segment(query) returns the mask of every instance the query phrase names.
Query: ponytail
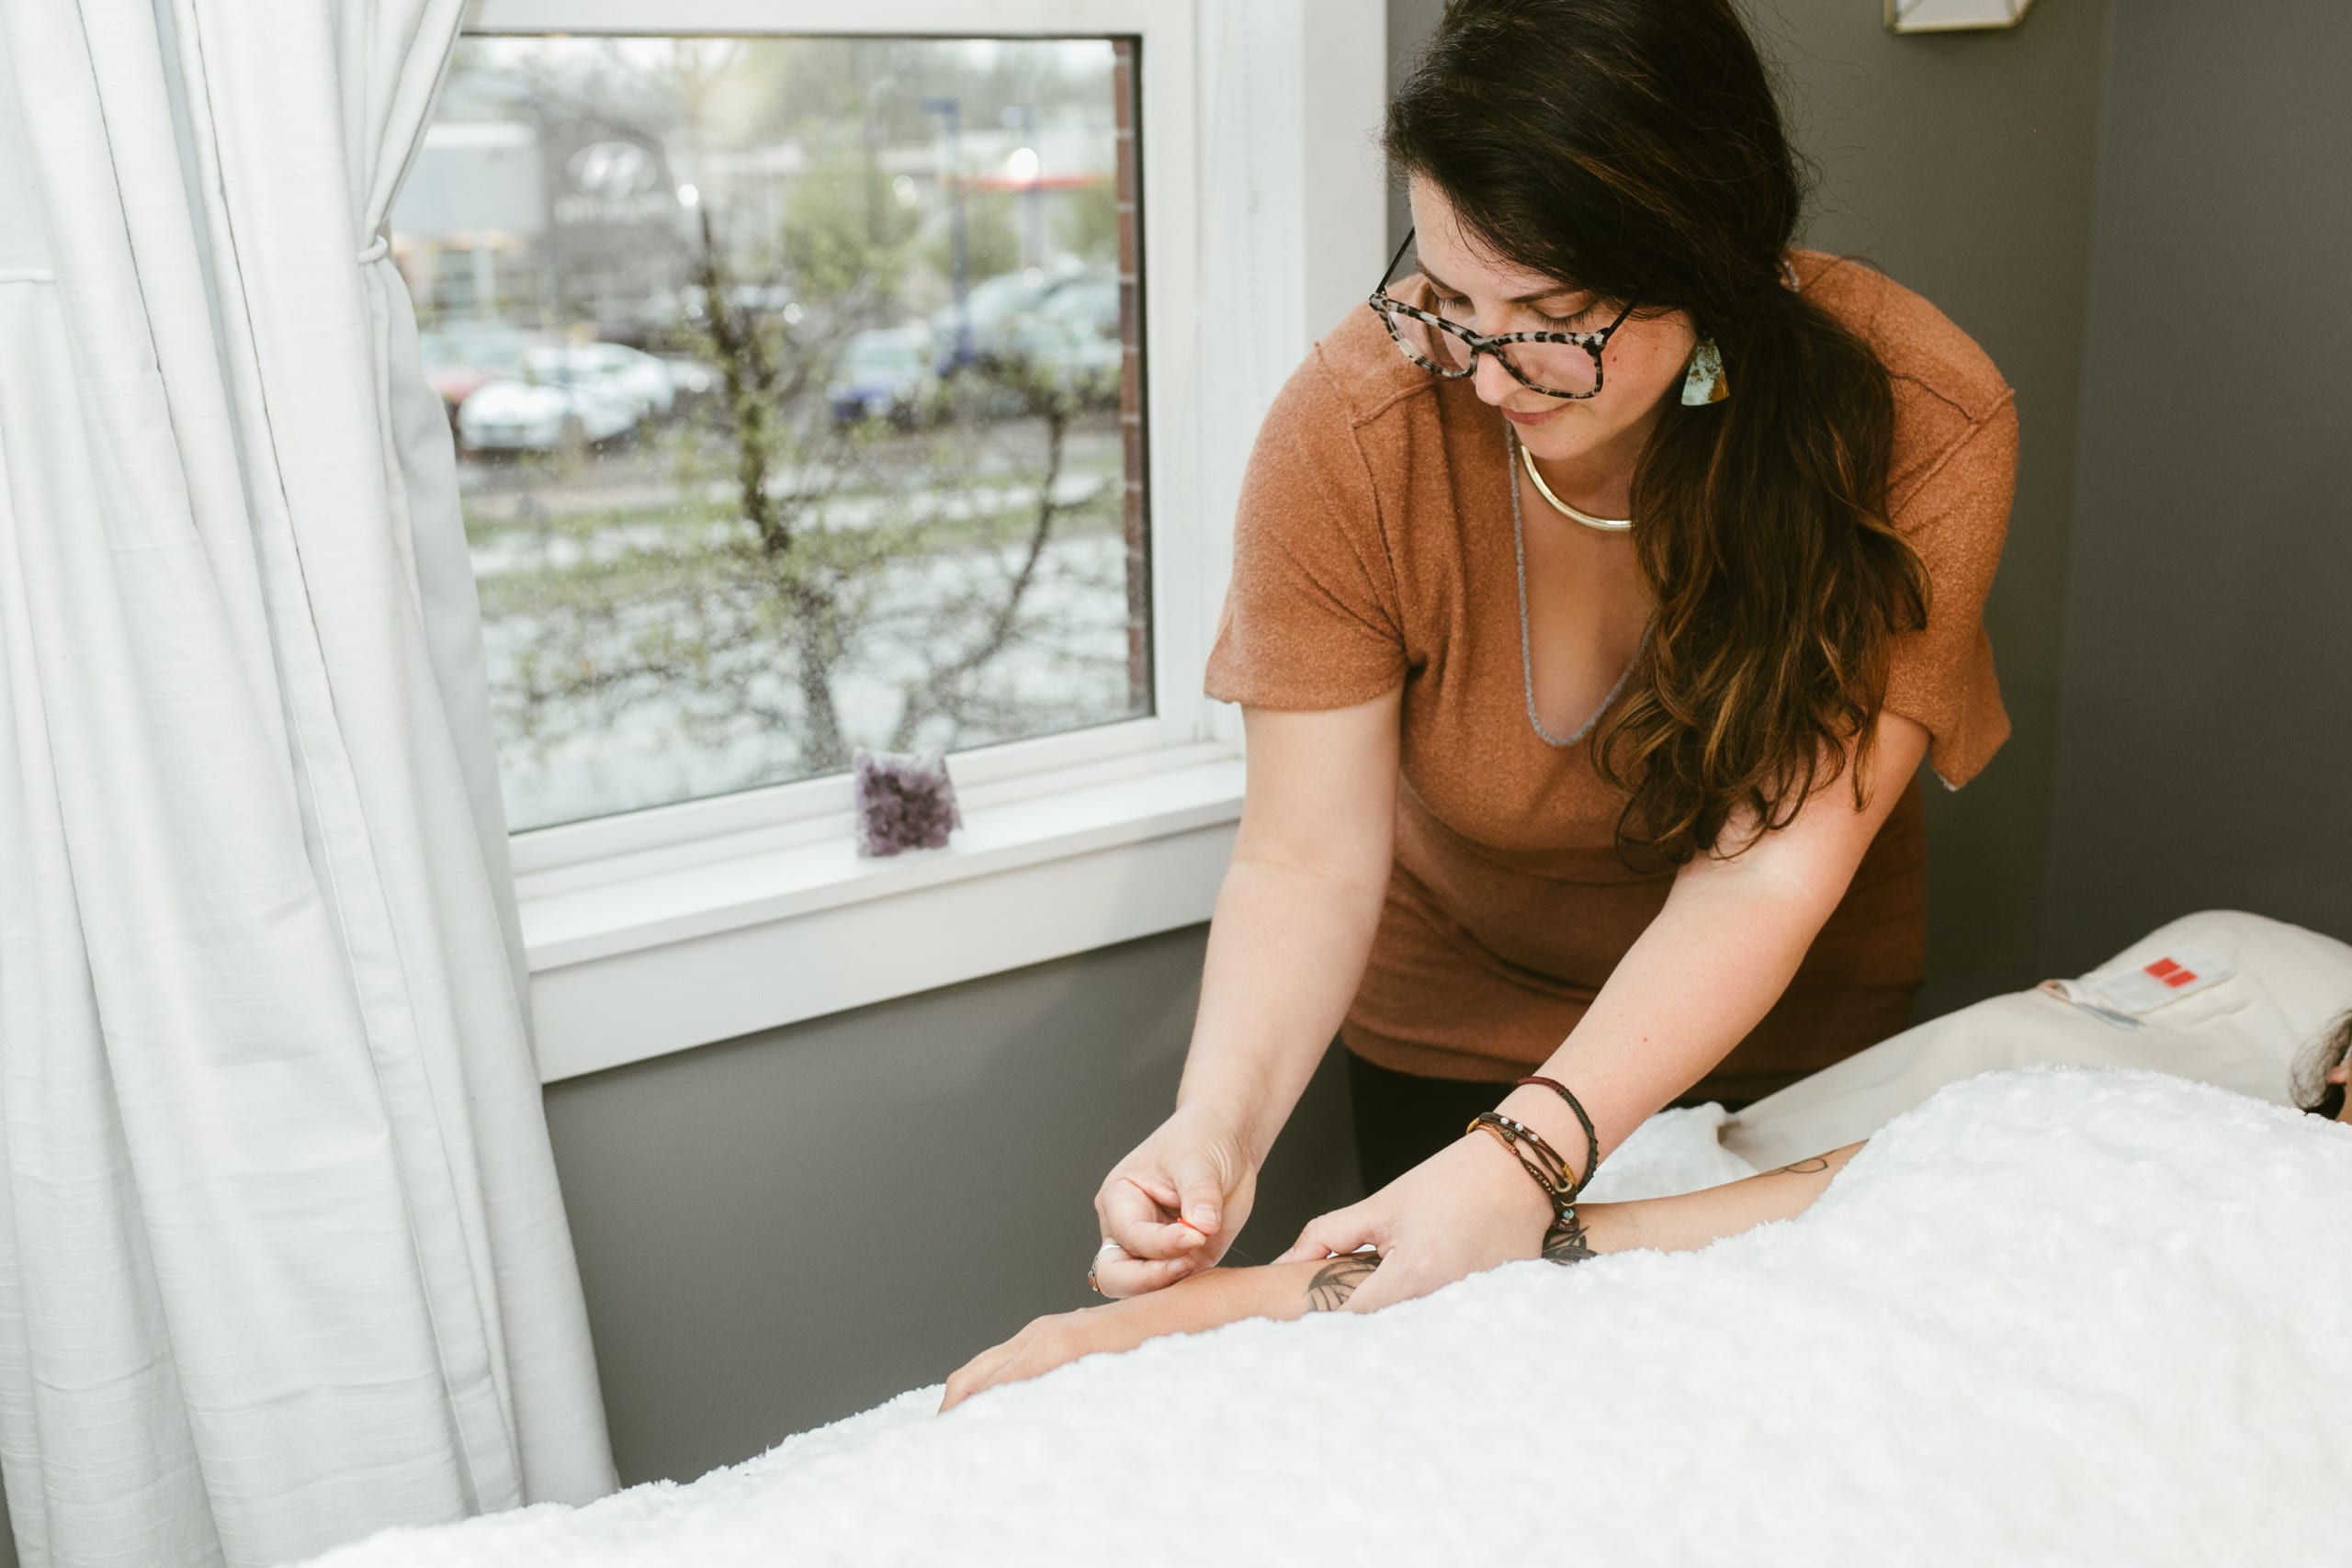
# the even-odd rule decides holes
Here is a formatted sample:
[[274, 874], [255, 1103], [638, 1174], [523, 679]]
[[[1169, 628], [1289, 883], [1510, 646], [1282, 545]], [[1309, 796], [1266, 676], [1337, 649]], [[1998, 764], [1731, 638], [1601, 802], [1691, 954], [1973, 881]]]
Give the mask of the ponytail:
[[1922, 558], [1887, 518], [1886, 493], [1894, 417], [1889, 377], [1871, 350], [1801, 294], [1773, 285], [1714, 328], [1732, 395], [1717, 404], [1668, 406], [1637, 468], [1633, 489], [1636, 550], [1657, 605], [1655, 632], [1624, 702], [1596, 734], [1595, 759], [1602, 776], [1632, 795], [1620, 839], [1679, 864], [1715, 846], [1735, 818], [1766, 830], [1785, 825], [1812, 794], [1836, 780], [1854, 747], [1851, 784], [1859, 808], [1896, 635], [1926, 625], [1930, 586]]
[[1451, 0], [1433, 40], [1390, 106], [1384, 142], [1395, 166], [1432, 181], [1467, 230], [1517, 265], [1651, 314], [1681, 310], [1720, 347], [1730, 396], [1711, 405], [1668, 404], [1637, 463], [1633, 490], [1635, 548], [1657, 607], [1656, 626], [1626, 693], [1594, 738], [1596, 766], [1631, 797], [1619, 826], [1620, 846], [1677, 863], [1723, 850], [1726, 826], [1782, 827], [1855, 756], [1851, 783], [1859, 804], [1897, 636], [1925, 625], [1929, 592], [1924, 563], [1887, 516], [1894, 416], [1890, 378], [1870, 347], [1781, 279], [1804, 195], [1769, 77], [1730, 0]]

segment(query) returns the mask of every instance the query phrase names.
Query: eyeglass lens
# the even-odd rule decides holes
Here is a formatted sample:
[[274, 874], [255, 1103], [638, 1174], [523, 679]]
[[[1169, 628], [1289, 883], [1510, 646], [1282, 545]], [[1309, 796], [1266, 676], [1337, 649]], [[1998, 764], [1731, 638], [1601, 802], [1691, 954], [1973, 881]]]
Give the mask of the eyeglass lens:
[[[1584, 345], [1518, 342], [1495, 349], [1524, 380], [1544, 389], [1589, 395], [1596, 386], [1595, 359]], [[1408, 351], [1424, 363], [1450, 375], [1469, 370], [1472, 350], [1462, 338], [1399, 310], [1386, 313], [1393, 333]]]

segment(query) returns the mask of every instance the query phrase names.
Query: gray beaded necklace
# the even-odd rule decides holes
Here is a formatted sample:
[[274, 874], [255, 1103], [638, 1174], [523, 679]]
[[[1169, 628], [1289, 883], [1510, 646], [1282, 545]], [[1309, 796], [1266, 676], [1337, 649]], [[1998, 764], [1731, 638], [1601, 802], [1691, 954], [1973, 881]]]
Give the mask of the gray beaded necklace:
[[1507, 430], [1507, 471], [1511, 504], [1515, 564], [1517, 572], [1519, 621], [1525, 706], [1529, 722], [1539, 739], [1554, 748], [1569, 748], [1584, 740], [1607, 711], [1618, 701], [1650, 642], [1652, 627], [1646, 625], [1637, 651], [1597, 708], [1572, 734], [1562, 738], [1548, 730], [1539, 716], [1532, 683], [1532, 643], [1529, 616], [1522, 509], [1520, 493], [1518, 445], [1515, 434]]

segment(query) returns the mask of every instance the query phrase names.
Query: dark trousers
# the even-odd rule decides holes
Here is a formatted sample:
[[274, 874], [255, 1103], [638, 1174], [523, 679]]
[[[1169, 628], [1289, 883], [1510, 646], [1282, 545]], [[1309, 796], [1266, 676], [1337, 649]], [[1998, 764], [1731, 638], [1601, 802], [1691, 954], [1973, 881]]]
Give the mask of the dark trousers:
[[[1475, 1115], [1496, 1107], [1514, 1088], [1510, 1081], [1456, 1080], [1421, 1077], [1379, 1066], [1341, 1047], [1346, 1060], [1360, 1172], [1368, 1195], [1463, 1135]], [[1671, 1102], [1679, 1106], [1717, 1100], [1732, 1111], [1751, 1101], [1693, 1091]]]
[[1463, 1135], [1468, 1122], [1481, 1111], [1494, 1109], [1513, 1087], [1509, 1082], [1453, 1080], [1421, 1077], [1379, 1066], [1350, 1052], [1345, 1055], [1360, 1172], [1368, 1195]]

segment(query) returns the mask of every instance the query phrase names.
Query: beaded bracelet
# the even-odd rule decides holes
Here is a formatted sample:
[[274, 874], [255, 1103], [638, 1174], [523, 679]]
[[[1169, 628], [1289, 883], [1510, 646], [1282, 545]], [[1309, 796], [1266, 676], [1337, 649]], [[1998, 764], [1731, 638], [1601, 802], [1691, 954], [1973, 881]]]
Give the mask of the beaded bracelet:
[[1464, 1134], [1484, 1131], [1512, 1153], [1544, 1194], [1553, 1210], [1555, 1224], [1571, 1214], [1575, 1187], [1565, 1161], [1539, 1134], [1498, 1111], [1483, 1111], [1467, 1124]]
[[1499, 1111], [1483, 1113], [1492, 1123], [1513, 1140], [1515, 1152], [1521, 1152], [1524, 1162], [1530, 1150], [1534, 1159], [1540, 1163], [1546, 1185], [1556, 1190], [1566, 1190], [1574, 1186], [1572, 1170], [1564, 1157], [1539, 1134], [1524, 1123]]
[[1515, 1087], [1532, 1086], [1546, 1088], [1555, 1092], [1568, 1104], [1581, 1126], [1587, 1144], [1587, 1160], [1570, 1195], [1571, 1200], [1589, 1183], [1599, 1162], [1598, 1136], [1594, 1122], [1577, 1097], [1562, 1084], [1549, 1077], [1532, 1076], [1517, 1079]]
[[1467, 1126], [1464, 1133], [1485, 1131], [1513, 1154], [1548, 1192], [1565, 1191], [1571, 1184], [1566, 1165], [1540, 1134], [1499, 1111], [1480, 1112]]

